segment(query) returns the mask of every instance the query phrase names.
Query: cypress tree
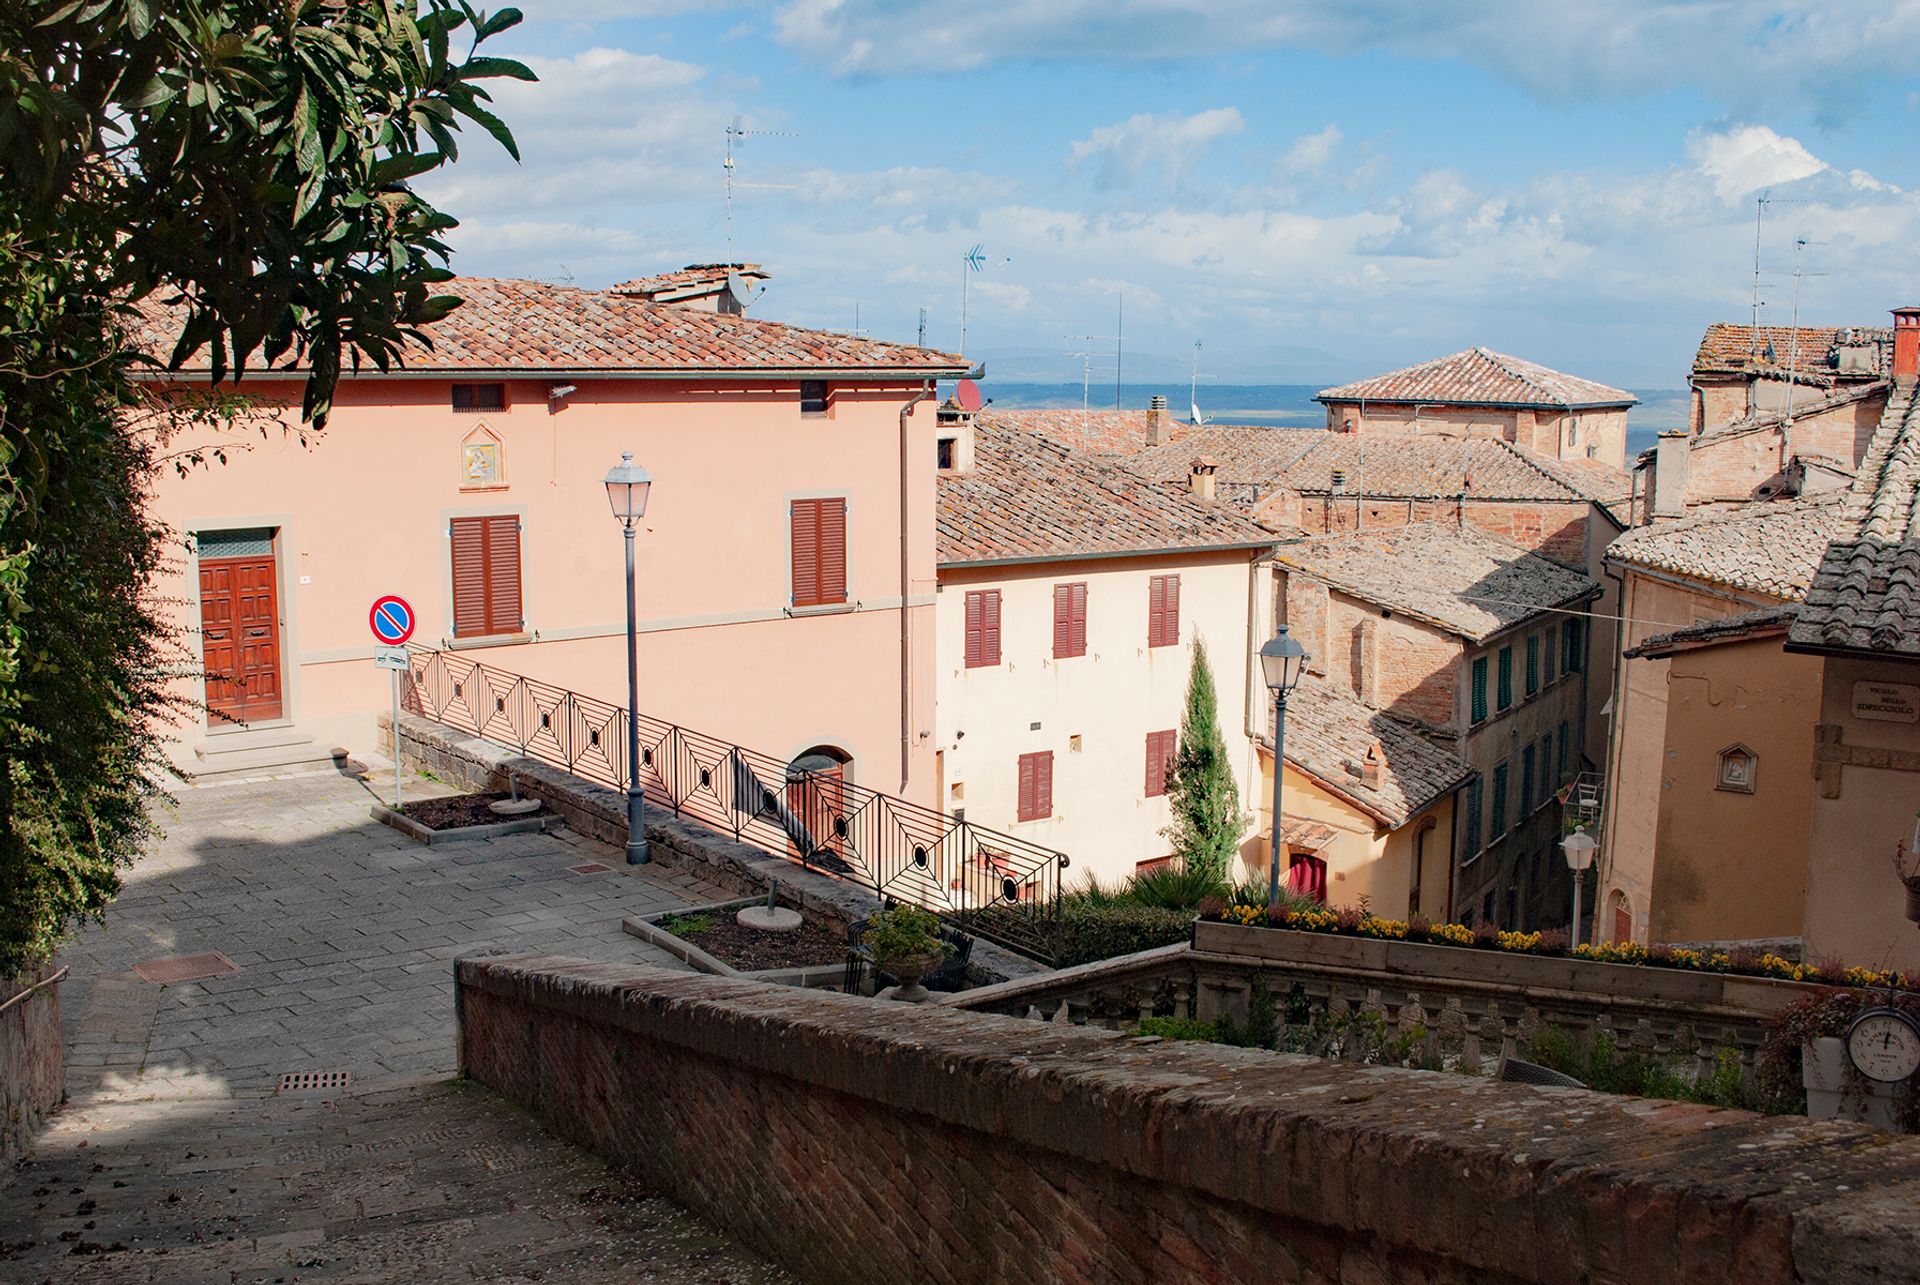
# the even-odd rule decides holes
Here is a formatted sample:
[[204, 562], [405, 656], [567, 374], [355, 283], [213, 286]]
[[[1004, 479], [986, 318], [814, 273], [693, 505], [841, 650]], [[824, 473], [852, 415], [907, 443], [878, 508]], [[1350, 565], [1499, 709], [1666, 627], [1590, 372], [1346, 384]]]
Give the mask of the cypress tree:
[[1185, 710], [1168, 791], [1173, 820], [1164, 833], [1188, 870], [1205, 871], [1222, 882], [1227, 878], [1248, 820], [1240, 810], [1239, 794], [1218, 722], [1218, 697], [1204, 641], [1195, 639]]

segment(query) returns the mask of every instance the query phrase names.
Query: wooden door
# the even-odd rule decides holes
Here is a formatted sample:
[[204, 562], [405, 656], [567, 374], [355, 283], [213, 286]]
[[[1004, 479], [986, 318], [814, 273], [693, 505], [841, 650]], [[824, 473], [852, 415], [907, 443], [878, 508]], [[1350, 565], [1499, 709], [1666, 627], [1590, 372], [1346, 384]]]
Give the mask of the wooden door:
[[203, 653], [209, 721], [213, 725], [280, 718], [283, 714], [277, 597], [277, 568], [273, 554], [201, 559], [200, 566]]

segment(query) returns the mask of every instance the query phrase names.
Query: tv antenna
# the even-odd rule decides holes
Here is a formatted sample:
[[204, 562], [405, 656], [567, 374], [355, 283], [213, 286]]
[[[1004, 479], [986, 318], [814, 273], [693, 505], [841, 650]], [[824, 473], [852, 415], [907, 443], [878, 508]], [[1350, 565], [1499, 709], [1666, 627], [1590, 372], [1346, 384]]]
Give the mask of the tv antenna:
[[991, 260], [985, 255], [983, 245], [976, 243], [963, 254], [962, 277], [962, 310], [959, 354], [964, 356], [968, 329], [968, 290], [970, 275], [983, 271], [987, 263], [1011, 263], [1010, 256], [993, 256]]
[[[1069, 347], [1067, 356], [1081, 360], [1083, 368], [1083, 434], [1090, 433], [1090, 395], [1091, 375], [1095, 362], [1114, 361], [1117, 371], [1119, 359], [1119, 336], [1072, 335], [1064, 337]], [[1111, 344], [1116, 345], [1111, 352], [1094, 346], [1100, 344]], [[1077, 349], [1072, 346], [1077, 343], [1085, 346]]]
[[1807, 198], [1776, 198], [1768, 188], [1756, 197], [1756, 213], [1752, 292], [1752, 312], [1750, 330], [1750, 360], [1756, 361], [1761, 357], [1762, 345], [1761, 337], [1763, 304], [1762, 291], [1762, 224], [1766, 206], [1777, 203], [1799, 204], [1807, 202]]
[[1796, 389], [1798, 346], [1799, 333], [1798, 314], [1802, 276], [1823, 276], [1828, 274], [1804, 272], [1802, 261], [1805, 248], [1813, 243], [1803, 236], [1795, 239], [1794, 287], [1786, 401], [1784, 412], [1784, 429], [1789, 435], [1793, 425], [1794, 396]]
[[1197, 427], [1205, 424], [1206, 420], [1200, 413], [1197, 403], [1197, 372], [1198, 360], [1203, 341], [1196, 339], [1193, 343], [1192, 365], [1190, 375], [1190, 423]]
[[734, 154], [736, 140], [743, 144], [748, 137], [773, 137], [798, 138], [797, 134], [788, 132], [748, 129], [744, 125], [742, 117], [737, 116], [725, 129], [725, 153], [724, 162], [726, 226], [726, 263], [731, 266], [736, 263], [734, 240], [733, 194], [736, 187], [754, 190], [794, 190], [794, 185], [737, 182], [735, 176], [736, 164]]

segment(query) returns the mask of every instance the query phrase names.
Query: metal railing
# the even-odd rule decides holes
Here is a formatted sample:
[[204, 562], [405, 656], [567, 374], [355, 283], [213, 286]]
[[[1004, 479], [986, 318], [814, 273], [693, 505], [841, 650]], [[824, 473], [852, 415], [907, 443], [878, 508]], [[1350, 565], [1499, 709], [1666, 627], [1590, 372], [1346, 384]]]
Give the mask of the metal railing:
[[[1054, 957], [1066, 855], [823, 772], [799, 769], [782, 759], [641, 714], [639, 724], [641, 782], [651, 807], [664, 808], [798, 864], [859, 884], [879, 897], [921, 906], [968, 931], [1050, 962]], [[407, 710], [616, 790], [628, 784], [626, 708], [443, 651], [412, 647], [404, 701]], [[1018, 914], [996, 913], [987, 924], [976, 914], [987, 907], [1017, 907]]]

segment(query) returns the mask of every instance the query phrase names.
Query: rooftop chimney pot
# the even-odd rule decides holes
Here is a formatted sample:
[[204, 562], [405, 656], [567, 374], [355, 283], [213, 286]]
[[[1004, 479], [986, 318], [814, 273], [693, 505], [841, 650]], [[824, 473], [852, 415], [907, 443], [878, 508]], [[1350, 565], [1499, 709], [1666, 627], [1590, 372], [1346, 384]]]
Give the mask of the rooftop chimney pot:
[[1215, 499], [1217, 462], [1210, 456], [1202, 455], [1195, 458], [1190, 464], [1189, 485], [1190, 494], [1209, 500]]
[[1894, 334], [1893, 375], [1896, 381], [1912, 383], [1920, 372], [1920, 306], [1893, 309]]
[[1167, 401], [1164, 395], [1153, 395], [1147, 413], [1147, 431], [1146, 438], [1148, 446], [1158, 446], [1170, 439], [1171, 420], [1167, 408]]

